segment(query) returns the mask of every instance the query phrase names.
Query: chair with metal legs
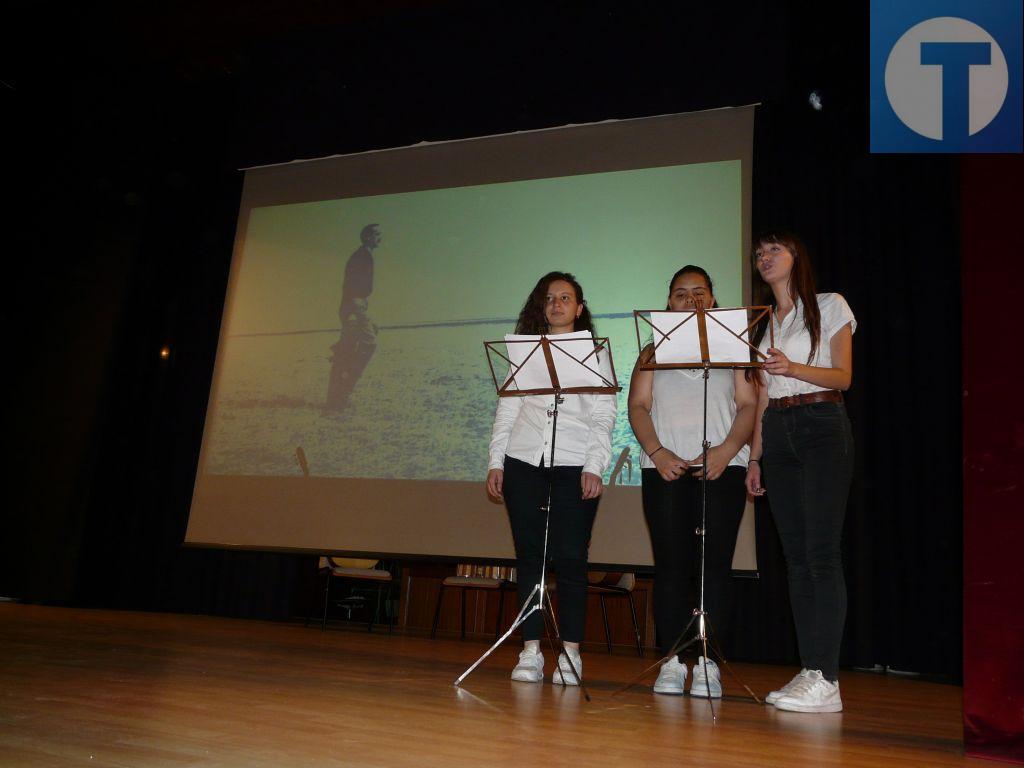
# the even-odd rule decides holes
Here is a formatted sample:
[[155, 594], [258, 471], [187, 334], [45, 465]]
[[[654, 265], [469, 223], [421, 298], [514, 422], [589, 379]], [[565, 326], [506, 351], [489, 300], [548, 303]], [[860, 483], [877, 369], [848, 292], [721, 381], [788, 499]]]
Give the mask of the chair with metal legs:
[[[398, 583], [392, 568], [385, 567], [379, 560], [339, 558], [327, 556], [319, 559], [318, 573], [326, 579], [323, 589], [323, 610], [320, 629], [325, 630], [327, 626], [329, 608], [331, 604], [331, 586], [336, 581], [344, 581], [365, 586], [373, 585], [376, 596], [376, 606], [371, 610], [364, 596], [350, 594], [346, 598], [335, 599], [335, 604], [348, 612], [349, 619], [353, 609], [357, 607], [364, 607], [368, 608], [369, 620], [367, 630], [372, 631], [374, 624], [380, 622], [382, 607], [387, 618], [389, 635], [393, 630], [394, 618], [390, 604], [393, 598], [394, 587]], [[308, 616], [306, 622], [307, 627], [312, 616]]]
[[616, 597], [625, 598], [628, 602], [632, 620], [633, 630], [638, 656], [643, 657], [643, 649], [633, 594], [636, 582], [635, 573], [617, 573], [589, 572], [588, 577], [588, 593], [599, 595], [606, 642], [608, 652], [612, 654], [612, 643], [606, 601], [608, 597]]
[[503, 620], [505, 591], [517, 589], [515, 578], [515, 568], [461, 564], [457, 568], [457, 574], [444, 579], [440, 585], [434, 614], [431, 635], [432, 640], [436, 636], [445, 591], [450, 588], [458, 589], [460, 593], [460, 639], [466, 639], [466, 591], [498, 591], [499, 597], [497, 614], [495, 620], [495, 640], [499, 635]]

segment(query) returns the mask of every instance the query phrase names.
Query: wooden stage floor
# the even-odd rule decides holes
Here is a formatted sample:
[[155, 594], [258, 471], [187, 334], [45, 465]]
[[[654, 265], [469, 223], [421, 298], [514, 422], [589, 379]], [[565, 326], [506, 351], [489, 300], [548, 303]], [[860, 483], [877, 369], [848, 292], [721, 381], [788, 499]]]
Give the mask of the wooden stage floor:
[[[578, 689], [513, 683], [507, 677], [517, 651], [509, 641], [458, 689], [451, 682], [487, 648], [482, 643], [408, 637], [348, 628], [320, 632], [319, 627], [196, 616], [50, 608], [0, 603], [0, 766], [243, 766], [250, 768], [297, 766], [616, 766], [902, 766], [993, 765], [962, 758], [960, 688], [849, 672], [841, 678], [846, 712], [829, 715], [801, 715], [754, 704], [728, 676], [715, 724], [704, 700], [658, 696], [643, 688], [613, 696], [615, 690], [643, 668], [637, 656], [584, 653], [585, 671], [593, 701], [587, 704]], [[794, 670], [771, 666], [735, 665], [759, 696], [790, 677]]]

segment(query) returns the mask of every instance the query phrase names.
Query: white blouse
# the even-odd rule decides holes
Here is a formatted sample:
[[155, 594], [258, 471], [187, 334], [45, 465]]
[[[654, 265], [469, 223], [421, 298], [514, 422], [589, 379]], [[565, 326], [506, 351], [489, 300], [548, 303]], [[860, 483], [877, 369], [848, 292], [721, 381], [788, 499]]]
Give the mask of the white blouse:
[[[617, 414], [616, 395], [566, 394], [558, 408], [557, 431], [554, 460], [555, 466], [583, 466], [583, 471], [603, 477], [611, 458], [611, 434]], [[499, 398], [493, 426], [489, 452], [489, 469], [503, 469], [505, 454], [538, 467], [543, 459], [546, 466], [550, 464], [554, 400], [553, 394]]]
[[[830, 342], [833, 336], [846, 325], [850, 324], [852, 333], [856, 331], [857, 323], [851, 309], [843, 297], [837, 293], [823, 293], [817, 295], [820, 318], [821, 337], [814, 359], [808, 362], [811, 346], [811, 338], [804, 324], [802, 301], [798, 297], [795, 305], [782, 322], [774, 321], [775, 347], [781, 350], [792, 362], [826, 368], [833, 367]], [[826, 389], [791, 377], [766, 374], [768, 397], [773, 399], [828, 390]], [[765, 333], [759, 349], [766, 354], [770, 344], [769, 333]]]
[[[651, 417], [659, 442], [685, 461], [701, 457], [704, 420], [704, 392], [703, 371], [699, 369], [668, 369], [653, 371]], [[736, 417], [735, 386], [734, 371], [729, 369], [712, 369], [709, 376], [707, 409], [707, 435], [711, 446], [721, 445], [728, 436]], [[745, 444], [730, 462], [730, 466], [747, 467], [750, 446]], [[641, 468], [654, 468], [655, 464], [646, 453], [641, 452]]]

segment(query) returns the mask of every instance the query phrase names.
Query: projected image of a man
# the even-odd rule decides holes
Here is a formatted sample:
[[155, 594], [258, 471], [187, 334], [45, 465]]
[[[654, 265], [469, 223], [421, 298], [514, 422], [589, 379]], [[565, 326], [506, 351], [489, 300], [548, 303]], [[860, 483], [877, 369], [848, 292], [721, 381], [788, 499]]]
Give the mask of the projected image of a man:
[[352, 393], [376, 348], [376, 327], [368, 315], [368, 300], [373, 289], [374, 251], [382, 241], [378, 223], [365, 225], [360, 233], [361, 245], [348, 259], [345, 269], [339, 313], [341, 332], [339, 339], [332, 347], [332, 364], [325, 407], [330, 410], [342, 410], [348, 407]]

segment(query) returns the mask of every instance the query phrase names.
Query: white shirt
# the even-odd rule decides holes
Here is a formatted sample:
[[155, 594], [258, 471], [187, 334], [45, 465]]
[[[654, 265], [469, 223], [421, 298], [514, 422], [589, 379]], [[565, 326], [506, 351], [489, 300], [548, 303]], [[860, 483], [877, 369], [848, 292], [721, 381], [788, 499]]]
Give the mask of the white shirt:
[[[702, 456], [703, 419], [703, 371], [699, 369], [665, 369], [653, 371], [651, 417], [659, 443], [686, 461]], [[712, 447], [725, 442], [736, 416], [735, 387], [734, 371], [729, 369], [711, 369], [708, 383], [707, 437]], [[745, 444], [728, 465], [746, 467], [749, 455], [749, 446]], [[642, 468], [655, 468], [654, 462], [642, 451], [640, 462]]]
[[[816, 296], [820, 313], [820, 325], [821, 337], [814, 359], [808, 362], [811, 346], [811, 338], [804, 324], [802, 301], [797, 297], [796, 304], [780, 324], [776, 319], [774, 323], [775, 347], [781, 350], [792, 362], [825, 368], [833, 367], [830, 342], [833, 336], [847, 324], [851, 325], [851, 333], [856, 331], [857, 323], [851, 309], [843, 297], [837, 293], [823, 293]], [[772, 399], [827, 390], [827, 388], [808, 383], [792, 377], [773, 375], [766, 373], [768, 397]], [[759, 348], [766, 354], [770, 344], [770, 335], [766, 332]]]
[[[611, 434], [617, 414], [616, 395], [566, 394], [558, 408], [557, 431], [554, 460], [555, 466], [583, 466], [583, 471], [603, 477], [611, 458]], [[489, 452], [489, 469], [503, 469], [505, 454], [538, 467], [543, 457], [545, 465], [550, 465], [554, 399], [553, 394], [499, 398], [494, 421]]]

